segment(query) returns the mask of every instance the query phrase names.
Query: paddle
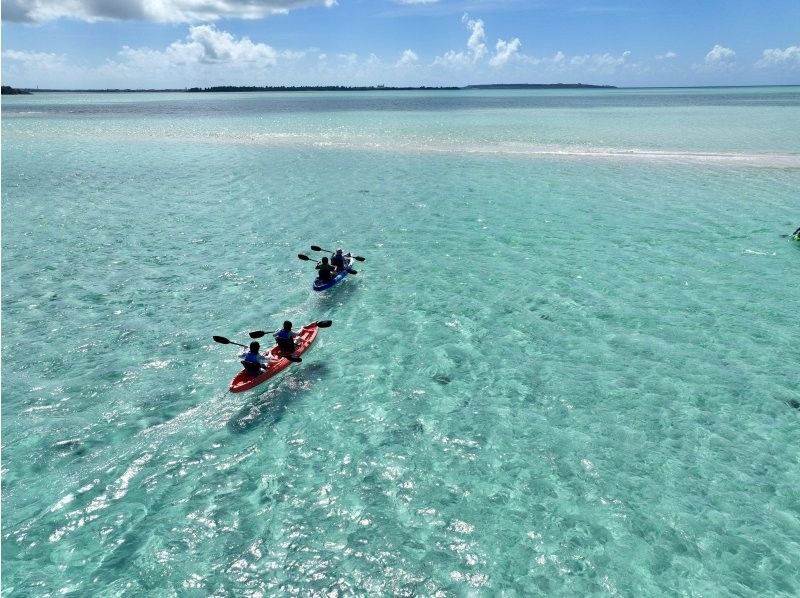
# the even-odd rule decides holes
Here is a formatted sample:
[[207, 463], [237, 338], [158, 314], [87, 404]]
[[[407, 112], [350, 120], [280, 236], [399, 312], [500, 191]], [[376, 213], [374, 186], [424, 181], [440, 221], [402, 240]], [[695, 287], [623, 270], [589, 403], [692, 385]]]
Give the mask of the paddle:
[[[314, 251], [323, 251], [331, 253], [335, 253], [333, 251], [321, 248], [319, 246], [313, 245], [312, 244], [311, 249]], [[350, 256], [351, 258], [361, 262], [365, 262], [365, 258], [361, 256]]]
[[[273, 332], [261, 331], [253, 331], [248, 334], [252, 338], [260, 338], [266, 335], [274, 333]], [[325, 320], [316, 322], [317, 327], [322, 328], [326, 328], [332, 326], [332, 320]]]
[[[315, 262], [317, 261], [313, 259], [306, 255], [302, 254], [298, 254], [298, 258], [305, 261], [311, 261]], [[349, 268], [348, 267], [347, 272], [354, 275], [359, 274], [356, 270]]]
[[[215, 335], [213, 338], [216, 342], [223, 344], [232, 344], [237, 345], [244, 348], [249, 348], [248, 346], [230, 340], [224, 337]], [[302, 362], [302, 358], [291, 356], [283, 356], [290, 361], [298, 363]], [[256, 336], [252, 338], [257, 338]]]
[[232, 344], [237, 345], [241, 347], [248, 348], [248, 346], [230, 340], [224, 337], [215, 335], [214, 337], [213, 335], [213, 340], [219, 343], [224, 344]]

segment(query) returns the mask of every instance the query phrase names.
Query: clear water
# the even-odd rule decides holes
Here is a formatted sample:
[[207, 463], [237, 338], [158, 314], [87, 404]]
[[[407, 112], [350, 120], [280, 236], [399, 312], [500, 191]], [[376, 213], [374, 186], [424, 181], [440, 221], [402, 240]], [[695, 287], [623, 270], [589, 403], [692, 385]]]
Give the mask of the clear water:
[[[755, 89], [306, 94], [41, 94], [2, 100], [2, 592], [7, 596], [233, 595], [787, 595], [800, 594], [800, 349], [798, 337], [800, 247], [786, 238], [800, 222], [800, 88]], [[236, 347], [215, 344], [212, 334], [247, 343], [249, 330], [276, 328], [286, 317], [297, 323], [332, 318], [303, 362], [251, 393], [231, 396], [226, 387], [237, 370]], [[367, 258], [356, 274], [325, 294], [311, 293], [312, 266], [295, 258], [312, 244], [345, 247]]]

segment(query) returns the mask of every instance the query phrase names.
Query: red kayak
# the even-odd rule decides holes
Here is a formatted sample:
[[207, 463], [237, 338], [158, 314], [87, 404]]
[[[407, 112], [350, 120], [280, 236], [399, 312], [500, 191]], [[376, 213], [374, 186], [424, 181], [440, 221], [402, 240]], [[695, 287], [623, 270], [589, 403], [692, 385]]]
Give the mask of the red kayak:
[[[288, 367], [292, 362], [281, 354], [277, 345], [263, 354], [270, 359], [267, 369], [256, 375], [251, 374], [243, 369], [232, 380], [229, 387], [230, 392], [237, 393], [249, 390], [259, 385]], [[308, 350], [317, 336], [319, 329], [315, 321], [301, 328], [295, 340], [296, 349], [292, 356], [298, 357]]]

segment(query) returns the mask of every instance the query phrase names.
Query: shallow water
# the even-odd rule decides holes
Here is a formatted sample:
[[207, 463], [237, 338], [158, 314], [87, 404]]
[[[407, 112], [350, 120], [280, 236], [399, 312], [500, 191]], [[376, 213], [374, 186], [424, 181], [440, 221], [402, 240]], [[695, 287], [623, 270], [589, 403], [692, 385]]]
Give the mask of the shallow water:
[[[800, 426], [797, 277], [800, 248], [785, 237], [800, 224], [800, 94], [797, 88], [730, 90], [622, 90], [610, 92], [483, 92], [339, 94], [39, 94], [2, 100], [2, 561], [4, 595], [79, 595], [438, 594], [794, 595], [800, 592], [800, 470], [796, 447]], [[230, 395], [226, 386], [238, 369], [235, 347], [213, 343], [215, 333], [246, 343], [248, 330], [274, 328], [285, 320], [333, 319], [301, 363], [248, 395]], [[346, 282], [323, 294], [311, 293], [312, 266], [295, 258], [312, 244], [344, 247], [368, 258]]]

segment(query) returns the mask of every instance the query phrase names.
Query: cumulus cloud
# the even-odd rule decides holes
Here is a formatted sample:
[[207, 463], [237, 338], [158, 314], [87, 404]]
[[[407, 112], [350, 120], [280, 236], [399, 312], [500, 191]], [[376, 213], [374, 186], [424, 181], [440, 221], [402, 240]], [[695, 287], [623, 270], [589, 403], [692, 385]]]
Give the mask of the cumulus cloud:
[[514, 55], [514, 66], [506, 66], [510, 70], [516, 68], [516, 72], [525, 79], [542, 81], [558, 77], [562, 82], [566, 77], [571, 81], [583, 81], [600, 79], [600, 82], [609, 83], [608, 77], [645, 73], [649, 68], [646, 64], [632, 60], [632, 53], [627, 50], [618, 55], [609, 53], [597, 53], [568, 56], [564, 52], [559, 50], [553, 55], [541, 57], [531, 56], [520, 53]]
[[43, 68], [53, 68], [65, 63], [66, 59], [64, 55], [58, 55], [53, 53], [21, 51], [9, 49], [2, 52], [2, 56], [5, 60], [14, 61], [31, 66]]
[[317, 6], [333, 7], [337, 4], [335, 0], [133, 0], [2, 0], [2, 20], [9, 21], [40, 23], [63, 18], [92, 22], [104, 20], [134, 20], [177, 23], [186, 22], [213, 21], [221, 19], [259, 19], [278, 14], [284, 14], [294, 9]]
[[465, 13], [462, 18], [462, 22], [466, 24], [471, 33], [467, 43], [467, 46], [472, 57], [472, 61], [476, 62], [482, 59], [487, 54], [487, 49], [484, 42], [485, 38], [484, 23], [481, 19], [473, 20], [469, 19], [468, 15]]
[[729, 48], [716, 44], [707, 54], [705, 58], [705, 63], [708, 65], [730, 64], [735, 58], [735, 51]]
[[418, 55], [410, 49], [406, 49], [402, 54], [400, 58], [397, 62], [395, 66], [400, 67], [405, 67], [410, 66], [414, 64], [418, 61]]
[[464, 13], [461, 20], [470, 32], [470, 35], [467, 42], [467, 50], [458, 52], [451, 50], [441, 56], [437, 56], [433, 61], [432, 66], [441, 66], [451, 68], [463, 68], [477, 63], [484, 58], [487, 53], [485, 42], [484, 22], [480, 19], [470, 19], [468, 14]]
[[108, 60], [94, 71], [94, 79], [109, 81], [105, 86], [121, 85], [128, 87], [176, 87], [234, 83], [253, 84], [254, 80], [263, 77], [279, 63], [279, 59], [285, 62], [296, 59], [294, 55], [278, 52], [267, 44], [252, 42], [248, 37], [238, 38], [211, 25], [190, 27], [187, 37], [182, 40], [178, 40], [163, 49], [124, 46], [117, 54], [116, 58]]
[[615, 56], [608, 53], [600, 54], [594, 54], [576, 55], [568, 62], [571, 66], [584, 68], [587, 72], [610, 73], [614, 71], [625, 64], [631, 53], [630, 51], [625, 51], [619, 56]]
[[445, 53], [444, 55], [435, 57], [432, 66], [436, 66], [452, 68], [462, 68], [471, 64], [471, 60], [464, 52], [457, 52], [450, 50]]
[[794, 69], [792, 68], [800, 68], [800, 47], [796, 46], [790, 46], [784, 49], [765, 49], [762, 54], [762, 58], [755, 65], [760, 68], [768, 68], [773, 67]]
[[735, 51], [716, 43], [713, 48], [707, 53], [702, 64], [693, 64], [691, 69], [699, 73], [718, 73], [731, 72], [736, 70], [735, 55]]
[[496, 45], [496, 52], [489, 62], [492, 66], [499, 67], [504, 65], [516, 56], [521, 45], [519, 38], [515, 38], [508, 42], [507, 42], [499, 38]]
[[271, 47], [262, 43], [255, 43], [246, 37], [238, 39], [228, 32], [219, 30], [211, 24], [191, 27], [185, 40], [174, 42], [163, 51], [154, 51], [146, 48], [134, 49], [125, 46], [119, 54], [131, 62], [139, 63], [153, 61], [161, 65], [174, 64], [184, 65], [194, 63], [214, 64], [225, 63], [258, 63], [262, 65], [275, 65], [278, 53]]
[[679, 55], [671, 51], [667, 51], [666, 53], [662, 54], [655, 55], [654, 59], [659, 60], [667, 60], [675, 58]]

